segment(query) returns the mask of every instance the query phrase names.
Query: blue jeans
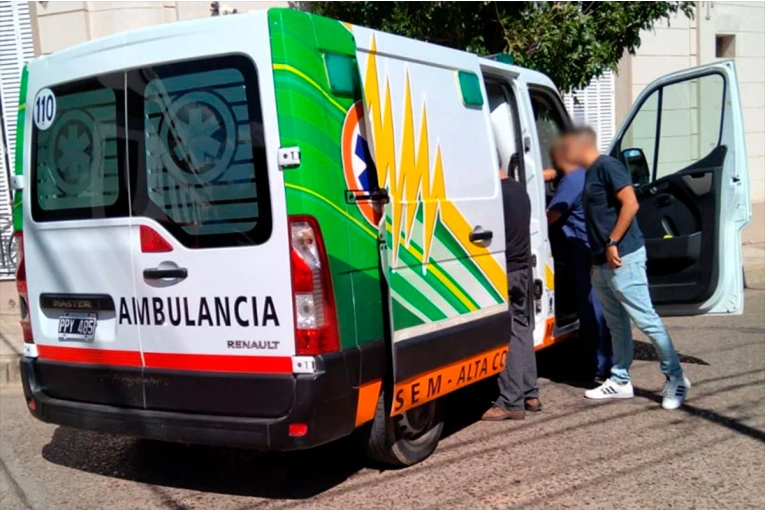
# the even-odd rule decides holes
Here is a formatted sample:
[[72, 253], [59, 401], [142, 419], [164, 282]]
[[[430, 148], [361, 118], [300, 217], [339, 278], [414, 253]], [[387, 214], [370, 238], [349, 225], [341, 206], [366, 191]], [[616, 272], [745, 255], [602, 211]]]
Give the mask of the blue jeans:
[[608, 377], [613, 364], [612, 338], [605, 320], [601, 304], [591, 282], [592, 257], [590, 247], [581, 240], [569, 238], [566, 244], [569, 267], [572, 273], [578, 306], [578, 315], [580, 326], [580, 336], [584, 341], [589, 353], [589, 372], [598, 377]]
[[634, 350], [630, 324], [630, 318], [634, 321], [637, 327], [651, 340], [659, 356], [662, 372], [667, 376], [682, 376], [682, 370], [678, 357], [666, 328], [655, 311], [649, 293], [646, 269], [646, 256], [645, 247], [621, 257], [622, 266], [613, 270], [606, 264], [594, 266], [592, 281], [603, 307], [603, 311], [612, 336], [614, 364], [611, 370], [611, 379], [622, 383], [630, 381], [629, 369], [633, 359]]

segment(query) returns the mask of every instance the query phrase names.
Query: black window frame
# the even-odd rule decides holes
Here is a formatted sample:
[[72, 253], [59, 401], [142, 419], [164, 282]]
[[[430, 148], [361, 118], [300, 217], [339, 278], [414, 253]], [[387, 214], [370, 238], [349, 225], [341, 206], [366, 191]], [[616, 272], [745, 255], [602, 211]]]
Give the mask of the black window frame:
[[[226, 54], [185, 61], [144, 66], [138, 69], [121, 70], [50, 87], [54, 92], [85, 91], [106, 78], [117, 96], [118, 169], [120, 180], [118, 199], [114, 205], [105, 207], [66, 209], [51, 211], [41, 209], [37, 195], [37, 128], [33, 126], [31, 167], [32, 219], [36, 222], [48, 222], [126, 217], [154, 219], [184, 246], [190, 248], [216, 248], [259, 245], [268, 241], [272, 233], [273, 225], [268, 164], [258, 70], [253, 59], [243, 54]], [[258, 215], [253, 228], [248, 231], [198, 235], [189, 234], [150, 200], [147, 184], [145, 105], [144, 90], [153, 79], [209, 71], [217, 69], [235, 69], [242, 74], [245, 82], [252, 158], [257, 194]], [[131, 172], [125, 171], [128, 165], [135, 170]], [[145, 76], [151, 70], [151, 76]]]
[[48, 222], [112, 218], [129, 216], [130, 208], [125, 168], [125, 146], [123, 142], [125, 137], [125, 112], [124, 71], [119, 71], [59, 84], [49, 87], [57, 97], [86, 92], [106, 88], [113, 91], [115, 95], [117, 138], [117, 164], [119, 184], [117, 198], [114, 204], [108, 206], [62, 209], [49, 210], [41, 207], [38, 194], [38, 145], [39, 129], [32, 123], [30, 170], [30, 180], [31, 208], [32, 217], [35, 222]]
[[[663, 93], [664, 88], [676, 84], [693, 80], [699, 80], [710, 75], [719, 75], [723, 81], [722, 96], [717, 144], [711, 152], [721, 146], [726, 112], [725, 107], [729, 84], [726, 75], [719, 70], [713, 69], [700, 74], [688, 77], [680, 77], [663, 84], [646, 95], [632, 108], [631, 113], [624, 123], [624, 127], [619, 133], [610, 155], [624, 164], [629, 168], [624, 158], [622, 144], [625, 135], [645, 104], [657, 92], [656, 126], [654, 142], [654, 152], [653, 165], [651, 171], [651, 180], [646, 184], [651, 184], [657, 180], [658, 160], [660, 146]], [[666, 175], [671, 175], [683, 169], [679, 168], [674, 172]], [[704, 159], [705, 155], [699, 157], [696, 161]]]
[[484, 79], [485, 83], [495, 85], [500, 88], [504, 97], [505, 101], [509, 106], [511, 111], [511, 121], [515, 135], [515, 154], [519, 161], [519, 170], [518, 181], [525, 183], [526, 179], [525, 159], [524, 154], [523, 139], [518, 101], [515, 89], [515, 80], [510, 80], [490, 75], [484, 75]]
[[[559, 127], [561, 135], [570, 130], [572, 126], [571, 119], [558, 93], [554, 90], [546, 86], [540, 85], [529, 85], [528, 88], [530, 102], [532, 109], [532, 113], [534, 117], [534, 124], [536, 130], [537, 110], [535, 106], [535, 101], [538, 97], [547, 102], [551, 109], [557, 113], [563, 125]], [[541, 162], [544, 163], [544, 154], [545, 148], [542, 147], [541, 140], [539, 140], [539, 134], [537, 131], [537, 137], [540, 153]], [[549, 154], [549, 147], [546, 149]]]

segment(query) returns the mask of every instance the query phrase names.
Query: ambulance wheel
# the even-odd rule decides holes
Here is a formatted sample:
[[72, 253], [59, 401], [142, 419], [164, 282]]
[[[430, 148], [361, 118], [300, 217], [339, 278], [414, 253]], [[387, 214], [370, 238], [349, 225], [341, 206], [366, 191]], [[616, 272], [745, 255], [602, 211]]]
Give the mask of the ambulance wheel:
[[393, 467], [411, 466], [425, 459], [433, 453], [441, 436], [443, 428], [443, 422], [441, 416], [441, 403], [437, 400], [429, 402], [395, 417], [388, 416], [390, 407], [386, 403], [385, 393], [383, 391], [379, 398], [375, 416], [372, 422], [361, 429], [360, 434], [361, 445], [364, 452], [369, 458], [379, 463]]

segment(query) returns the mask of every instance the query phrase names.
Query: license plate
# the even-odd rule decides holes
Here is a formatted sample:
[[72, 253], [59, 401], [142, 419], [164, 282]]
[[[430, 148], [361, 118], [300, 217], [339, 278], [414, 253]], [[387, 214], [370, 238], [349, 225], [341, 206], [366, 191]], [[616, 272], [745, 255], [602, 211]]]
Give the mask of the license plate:
[[58, 333], [60, 341], [73, 341], [92, 342], [94, 338], [97, 322], [97, 315], [93, 313], [66, 313], [59, 317]]

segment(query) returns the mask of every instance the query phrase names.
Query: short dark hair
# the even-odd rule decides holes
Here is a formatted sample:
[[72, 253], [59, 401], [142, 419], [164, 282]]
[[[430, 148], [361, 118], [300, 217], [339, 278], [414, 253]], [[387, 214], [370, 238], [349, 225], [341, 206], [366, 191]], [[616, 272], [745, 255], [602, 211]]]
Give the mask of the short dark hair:
[[594, 129], [589, 126], [580, 126], [569, 129], [563, 134], [565, 135], [577, 137], [584, 137], [592, 139], [595, 143], [597, 140], [597, 134]]

